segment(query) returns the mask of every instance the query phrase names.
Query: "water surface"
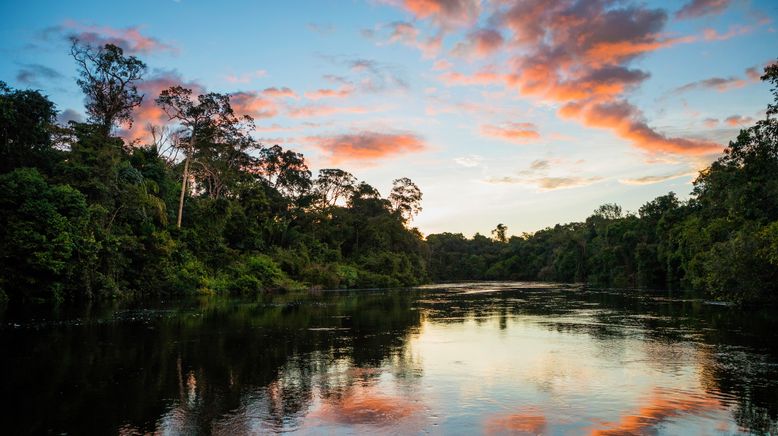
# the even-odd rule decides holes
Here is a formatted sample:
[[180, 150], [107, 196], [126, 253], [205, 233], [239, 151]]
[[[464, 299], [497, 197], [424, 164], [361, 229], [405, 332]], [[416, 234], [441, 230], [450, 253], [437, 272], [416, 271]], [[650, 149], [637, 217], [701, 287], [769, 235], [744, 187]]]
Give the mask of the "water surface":
[[577, 287], [527, 283], [473, 283], [406, 290], [321, 292], [316, 294], [266, 296], [256, 299], [196, 299], [86, 307], [81, 309], [7, 308], [0, 316], [0, 390], [5, 398], [0, 412], [5, 434], [263, 434], [275, 432], [377, 434], [697, 434], [776, 433], [778, 427], [778, 323], [771, 309], [749, 310], [711, 304], [668, 293], [590, 290]]

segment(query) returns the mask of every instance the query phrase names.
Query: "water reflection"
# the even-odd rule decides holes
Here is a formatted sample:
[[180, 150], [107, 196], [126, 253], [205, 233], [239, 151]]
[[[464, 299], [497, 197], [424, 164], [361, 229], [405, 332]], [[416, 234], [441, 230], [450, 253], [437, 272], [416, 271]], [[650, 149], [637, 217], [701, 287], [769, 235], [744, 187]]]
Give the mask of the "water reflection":
[[381, 292], [324, 292], [307, 296], [281, 295], [250, 301], [211, 299], [80, 308], [76, 311], [8, 308], [1, 316], [0, 345], [7, 355], [0, 362], [0, 385], [8, 400], [0, 413], [9, 434], [53, 433], [98, 434], [258, 434], [292, 431], [303, 433], [452, 433], [529, 434], [549, 433], [602, 434], [776, 432], [778, 411], [778, 323], [768, 310], [755, 312], [710, 305], [682, 296], [590, 290], [556, 285], [488, 283]]

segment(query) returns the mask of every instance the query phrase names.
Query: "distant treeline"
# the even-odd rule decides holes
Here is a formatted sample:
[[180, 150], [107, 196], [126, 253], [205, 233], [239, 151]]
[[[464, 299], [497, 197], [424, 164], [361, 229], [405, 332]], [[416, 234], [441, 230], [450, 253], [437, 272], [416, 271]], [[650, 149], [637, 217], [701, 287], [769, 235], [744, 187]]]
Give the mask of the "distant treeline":
[[774, 103], [768, 105], [766, 119], [741, 132], [714, 163], [697, 176], [690, 200], [681, 202], [672, 192], [646, 203], [634, 214], [624, 214], [617, 204], [602, 205], [584, 222], [557, 225], [531, 234], [506, 238], [506, 229], [501, 223], [492, 233], [492, 239], [479, 234], [469, 240], [461, 234], [446, 233], [429, 235], [427, 239], [431, 254], [429, 270], [433, 280], [545, 280], [565, 282], [583, 282], [603, 286], [666, 289], [688, 289], [702, 291], [714, 298], [743, 302], [778, 300], [778, 119], [778, 63], [766, 68], [762, 79], [771, 82]]
[[776, 103], [768, 106], [766, 119], [741, 132], [723, 156], [697, 177], [691, 200], [682, 202], [672, 193], [649, 202], [635, 215], [623, 216], [618, 205], [604, 205], [583, 223], [566, 224], [508, 239], [501, 224], [490, 238], [478, 235], [469, 240], [458, 234], [422, 235], [408, 224], [421, 209], [422, 192], [409, 178], [398, 178], [388, 198], [342, 169], [323, 169], [313, 178], [301, 154], [275, 146], [266, 147], [252, 138], [253, 119], [233, 113], [229, 94], [194, 95], [191, 90], [176, 86], [163, 91], [155, 102], [170, 118], [170, 126], [148, 126], [149, 140], [129, 143], [114, 134], [118, 128], [131, 125], [133, 112], [143, 100], [136, 87], [147, 69], [144, 63], [115, 46], [91, 47], [74, 42], [71, 52], [80, 72], [78, 84], [85, 94], [87, 121], [57, 125], [55, 105], [38, 90], [15, 90], [0, 81], [0, 300], [53, 301], [192, 293], [253, 293], [272, 289], [412, 286], [429, 281], [500, 279], [573, 281], [612, 286], [697, 289], [723, 299], [742, 301], [775, 300], [778, 292], [778, 143], [778, 64], [766, 68], [763, 79], [772, 83]]

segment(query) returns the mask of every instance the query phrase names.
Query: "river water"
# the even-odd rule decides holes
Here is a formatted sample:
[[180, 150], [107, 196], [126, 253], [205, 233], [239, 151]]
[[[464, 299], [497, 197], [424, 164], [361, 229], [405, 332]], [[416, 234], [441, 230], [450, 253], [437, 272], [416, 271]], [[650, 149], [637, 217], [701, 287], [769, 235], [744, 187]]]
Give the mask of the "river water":
[[776, 433], [778, 429], [778, 318], [774, 308], [741, 309], [668, 293], [586, 289], [574, 286], [527, 283], [472, 283], [385, 291], [327, 291], [243, 299], [210, 298], [97, 305], [77, 308], [10, 307], [0, 312], [0, 378], [2, 434], [262, 434], [284, 432], [310, 434], [696, 434]]

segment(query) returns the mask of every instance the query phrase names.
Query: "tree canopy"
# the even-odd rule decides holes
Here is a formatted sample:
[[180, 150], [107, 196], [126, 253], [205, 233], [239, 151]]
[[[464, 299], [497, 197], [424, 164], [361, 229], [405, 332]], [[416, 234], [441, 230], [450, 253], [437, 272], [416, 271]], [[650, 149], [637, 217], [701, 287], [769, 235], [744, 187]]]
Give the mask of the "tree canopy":
[[148, 143], [128, 143], [112, 134], [113, 126], [130, 121], [143, 96], [137, 91], [146, 67], [143, 62], [110, 44], [96, 48], [74, 43], [71, 50], [80, 72], [78, 83], [85, 95], [88, 122], [56, 126], [56, 107], [41, 91], [13, 89], [0, 83], [0, 299], [54, 300], [182, 293], [253, 293], [271, 289], [411, 286], [432, 280], [441, 281], [482, 279], [575, 281], [604, 286], [695, 289], [715, 298], [746, 302], [778, 300], [778, 119], [778, 63], [767, 67], [763, 79], [771, 84], [775, 101], [768, 106], [766, 118], [741, 131], [719, 158], [697, 176], [690, 199], [682, 201], [672, 192], [648, 202], [636, 213], [624, 213], [616, 203], [600, 206], [583, 222], [560, 224], [533, 233], [509, 237], [506, 226], [498, 224], [489, 237], [478, 234], [471, 238], [449, 232], [424, 237], [410, 223], [422, 209], [422, 190], [410, 178], [396, 178], [387, 196], [344, 170], [327, 167], [314, 178], [302, 153], [276, 145], [263, 145], [252, 137], [253, 119], [235, 113], [228, 94], [196, 92], [176, 85], [162, 92], [156, 102], [169, 118], [169, 125], [155, 127]]

